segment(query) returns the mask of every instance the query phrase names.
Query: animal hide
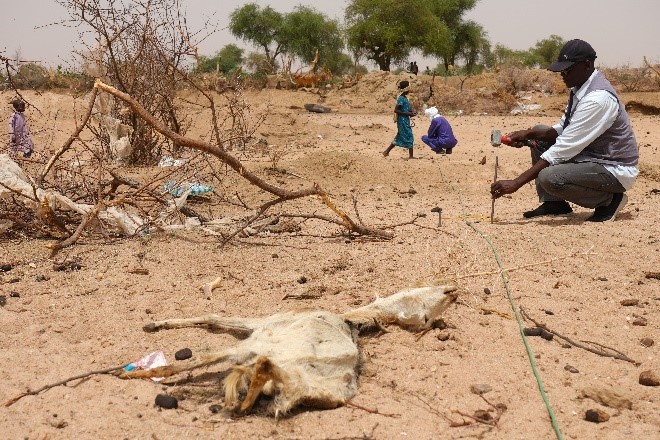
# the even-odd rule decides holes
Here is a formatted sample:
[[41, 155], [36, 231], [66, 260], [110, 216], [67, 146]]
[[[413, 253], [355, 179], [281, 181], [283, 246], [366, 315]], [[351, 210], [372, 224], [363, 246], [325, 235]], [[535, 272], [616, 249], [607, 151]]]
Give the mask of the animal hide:
[[152, 369], [123, 372], [121, 378], [167, 377], [179, 373], [223, 362], [234, 366], [223, 382], [225, 390], [225, 407], [238, 413], [248, 413], [261, 393], [273, 397], [267, 411], [275, 416], [284, 415], [298, 405], [320, 408], [333, 408], [343, 405], [357, 394], [357, 370], [359, 359], [359, 351], [356, 339], [360, 331], [386, 324], [393, 324], [412, 330], [427, 330], [456, 299], [455, 286], [436, 284], [430, 286], [406, 289], [388, 297], [377, 299], [369, 305], [340, 314], [317, 310], [300, 310], [281, 313], [261, 318], [240, 318], [209, 315], [195, 318], [166, 320], [147, 324], [143, 330], [150, 332], [166, 329], [203, 326], [213, 330], [226, 332], [245, 339], [234, 347], [189, 361]]

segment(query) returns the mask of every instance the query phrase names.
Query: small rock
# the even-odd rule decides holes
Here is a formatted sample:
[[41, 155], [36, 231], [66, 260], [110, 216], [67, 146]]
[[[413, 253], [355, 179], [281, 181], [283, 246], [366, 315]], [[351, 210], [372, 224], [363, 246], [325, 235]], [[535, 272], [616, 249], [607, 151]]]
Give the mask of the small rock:
[[470, 390], [473, 394], [482, 395], [492, 391], [492, 387], [490, 385], [486, 384], [474, 384], [470, 386]]
[[5, 306], [7, 302], [7, 300], [6, 296], [2, 295], [1, 297], [0, 295], [0, 306]]
[[440, 341], [446, 341], [450, 339], [450, 334], [447, 332], [441, 332], [437, 334], [436, 338]]
[[[10, 292], [10, 297], [15, 298], [19, 298], [20, 296], [19, 292], [13, 291]], [[652, 346], [652, 343], [651, 344]]]
[[585, 420], [595, 423], [600, 423], [608, 421], [610, 417], [609, 414], [599, 409], [588, 409], [585, 414]]
[[155, 399], [155, 404], [162, 408], [169, 409], [173, 409], [178, 408], [178, 401], [175, 397], [164, 394], [158, 394]]
[[216, 414], [222, 411], [222, 405], [217, 404], [213, 404], [209, 406], [209, 409], [212, 414]]
[[641, 345], [645, 347], [646, 348], [648, 348], [654, 345], [654, 340], [651, 338], [645, 337], [640, 340]]
[[647, 319], [642, 317], [638, 317], [633, 320], [632, 325], [639, 326], [647, 326]]
[[487, 295], [491, 295], [491, 290], [487, 287], [484, 288], [484, 293]]
[[565, 370], [571, 373], [579, 373], [579, 370], [572, 366], [567, 364], [564, 368]]
[[35, 278], [36, 281], [39, 282], [47, 281], [51, 278], [45, 275], [37, 275]]
[[184, 360], [188, 359], [192, 357], [192, 353], [191, 349], [187, 348], [183, 348], [175, 352], [175, 359], [178, 360]]
[[546, 329], [542, 329], [540, 336], [544, 339], [548, 341], [549, 341], [553, 340], [554, 336], [554, 334], [545, 330]]
[[491, 422], [493, 419], [492, 415], [489, 412], [485, 410], [475, 410], [473, 417], [484, 422]]
[[626, 397], [622, 394], [613, 389], [598, 387], [588, 387], [581, 391], [580, 396], [582, 398], [588, 398], [600, 404], [611, 408], [622, 409], [632, 409], [632, 400]]
[[524, 328], [523, 331], [524, 335], [527, 336], [540, 336], [542, 332], [543, 328], [542, 330], [540, 327], [536, 327], [532, 328]]
[[4, 264], [0, 265], [0, 271], [3, 272], [7, 272], [13, 269], [13, 265], [9, 264]]
[[300, 276], [302, 277], [298, 278], [297, 282], [300, 284], [304, 284], [308, 281], [306, 277], [304, 276]]
[[620, 304], [623, 306], [636, 306], [639, 304], [639, 300], [637, 299], [625, 299], [620, 302]]
[[544, 310], [545, 314], [550, 315], [554, 315], [554, 312], [550, 310]]
[[657, 374], [650, 370], [645, 371], [641, 372], [639, 378], [639, 382], [641, 385], [655, 387], [660, 386], [660, 379]]

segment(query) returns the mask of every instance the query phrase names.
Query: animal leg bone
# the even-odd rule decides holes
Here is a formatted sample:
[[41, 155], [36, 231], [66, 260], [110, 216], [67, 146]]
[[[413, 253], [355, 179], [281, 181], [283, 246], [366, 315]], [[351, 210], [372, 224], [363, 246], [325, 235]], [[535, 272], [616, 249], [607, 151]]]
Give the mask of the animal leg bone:
[[191, 327], [208, 327], [209, 329], [218, 330], [243, 336], [248, 336], [256, 329], [263, 325], [263, 319], [257, 318], [246, 318], [226, 317], [213, 314], [199, 317], [178, 319], [172, 319], [161, 321], [152, 322], [142, 327], [145, 332], [155, 332], [164, 329], [171, 329]]
[[119, 378], [124, 379], [149, 378], [160, 377], [168, 377], [181, 372], [194, 370], [194, 369], [219, 363], [229, 358], [236, 353], [232, 350], [225, 350], [225, 351], [213, 353], [203, 356], [199, 359], [155, 368], [147, 370], [139, 370], [125, 371], [119, 374]]

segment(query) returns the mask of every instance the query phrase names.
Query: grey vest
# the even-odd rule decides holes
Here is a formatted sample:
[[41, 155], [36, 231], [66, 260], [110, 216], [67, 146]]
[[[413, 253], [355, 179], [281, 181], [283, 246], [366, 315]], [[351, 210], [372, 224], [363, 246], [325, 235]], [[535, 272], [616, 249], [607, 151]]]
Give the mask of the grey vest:
[[608, 92], [616, 98], [619, 104], [618, 113], [617, 117], [611, 127], [597, 138], [581, 152], [572, 159], [576, 162], [593, 162], [614, 165], [634, 166], [638, 164], [639, 154], [636, 139], [631, 126], [629, 118], [624, 105], [619, 98], [611, 84], [604, 76], [601, 72], [598, 72], [589, 86], [586, 91], [585, 96], [589, 93], [596, 90], [603, 90]]

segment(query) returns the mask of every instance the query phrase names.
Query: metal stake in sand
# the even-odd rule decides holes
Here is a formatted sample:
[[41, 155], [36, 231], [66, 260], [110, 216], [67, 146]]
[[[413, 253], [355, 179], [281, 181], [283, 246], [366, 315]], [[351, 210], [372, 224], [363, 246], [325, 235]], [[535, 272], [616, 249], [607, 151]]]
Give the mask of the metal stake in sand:
[[[491, 210], [490, 223], [493, 224], [494, 220], [494, 216], [495, 200], [496, 200], [493, 196], [491, 206]], [[494, 178], [493, 183], [497, 181], [498, 167], [498, 156], [496, 156], [495, 159], [495, 163]]]

